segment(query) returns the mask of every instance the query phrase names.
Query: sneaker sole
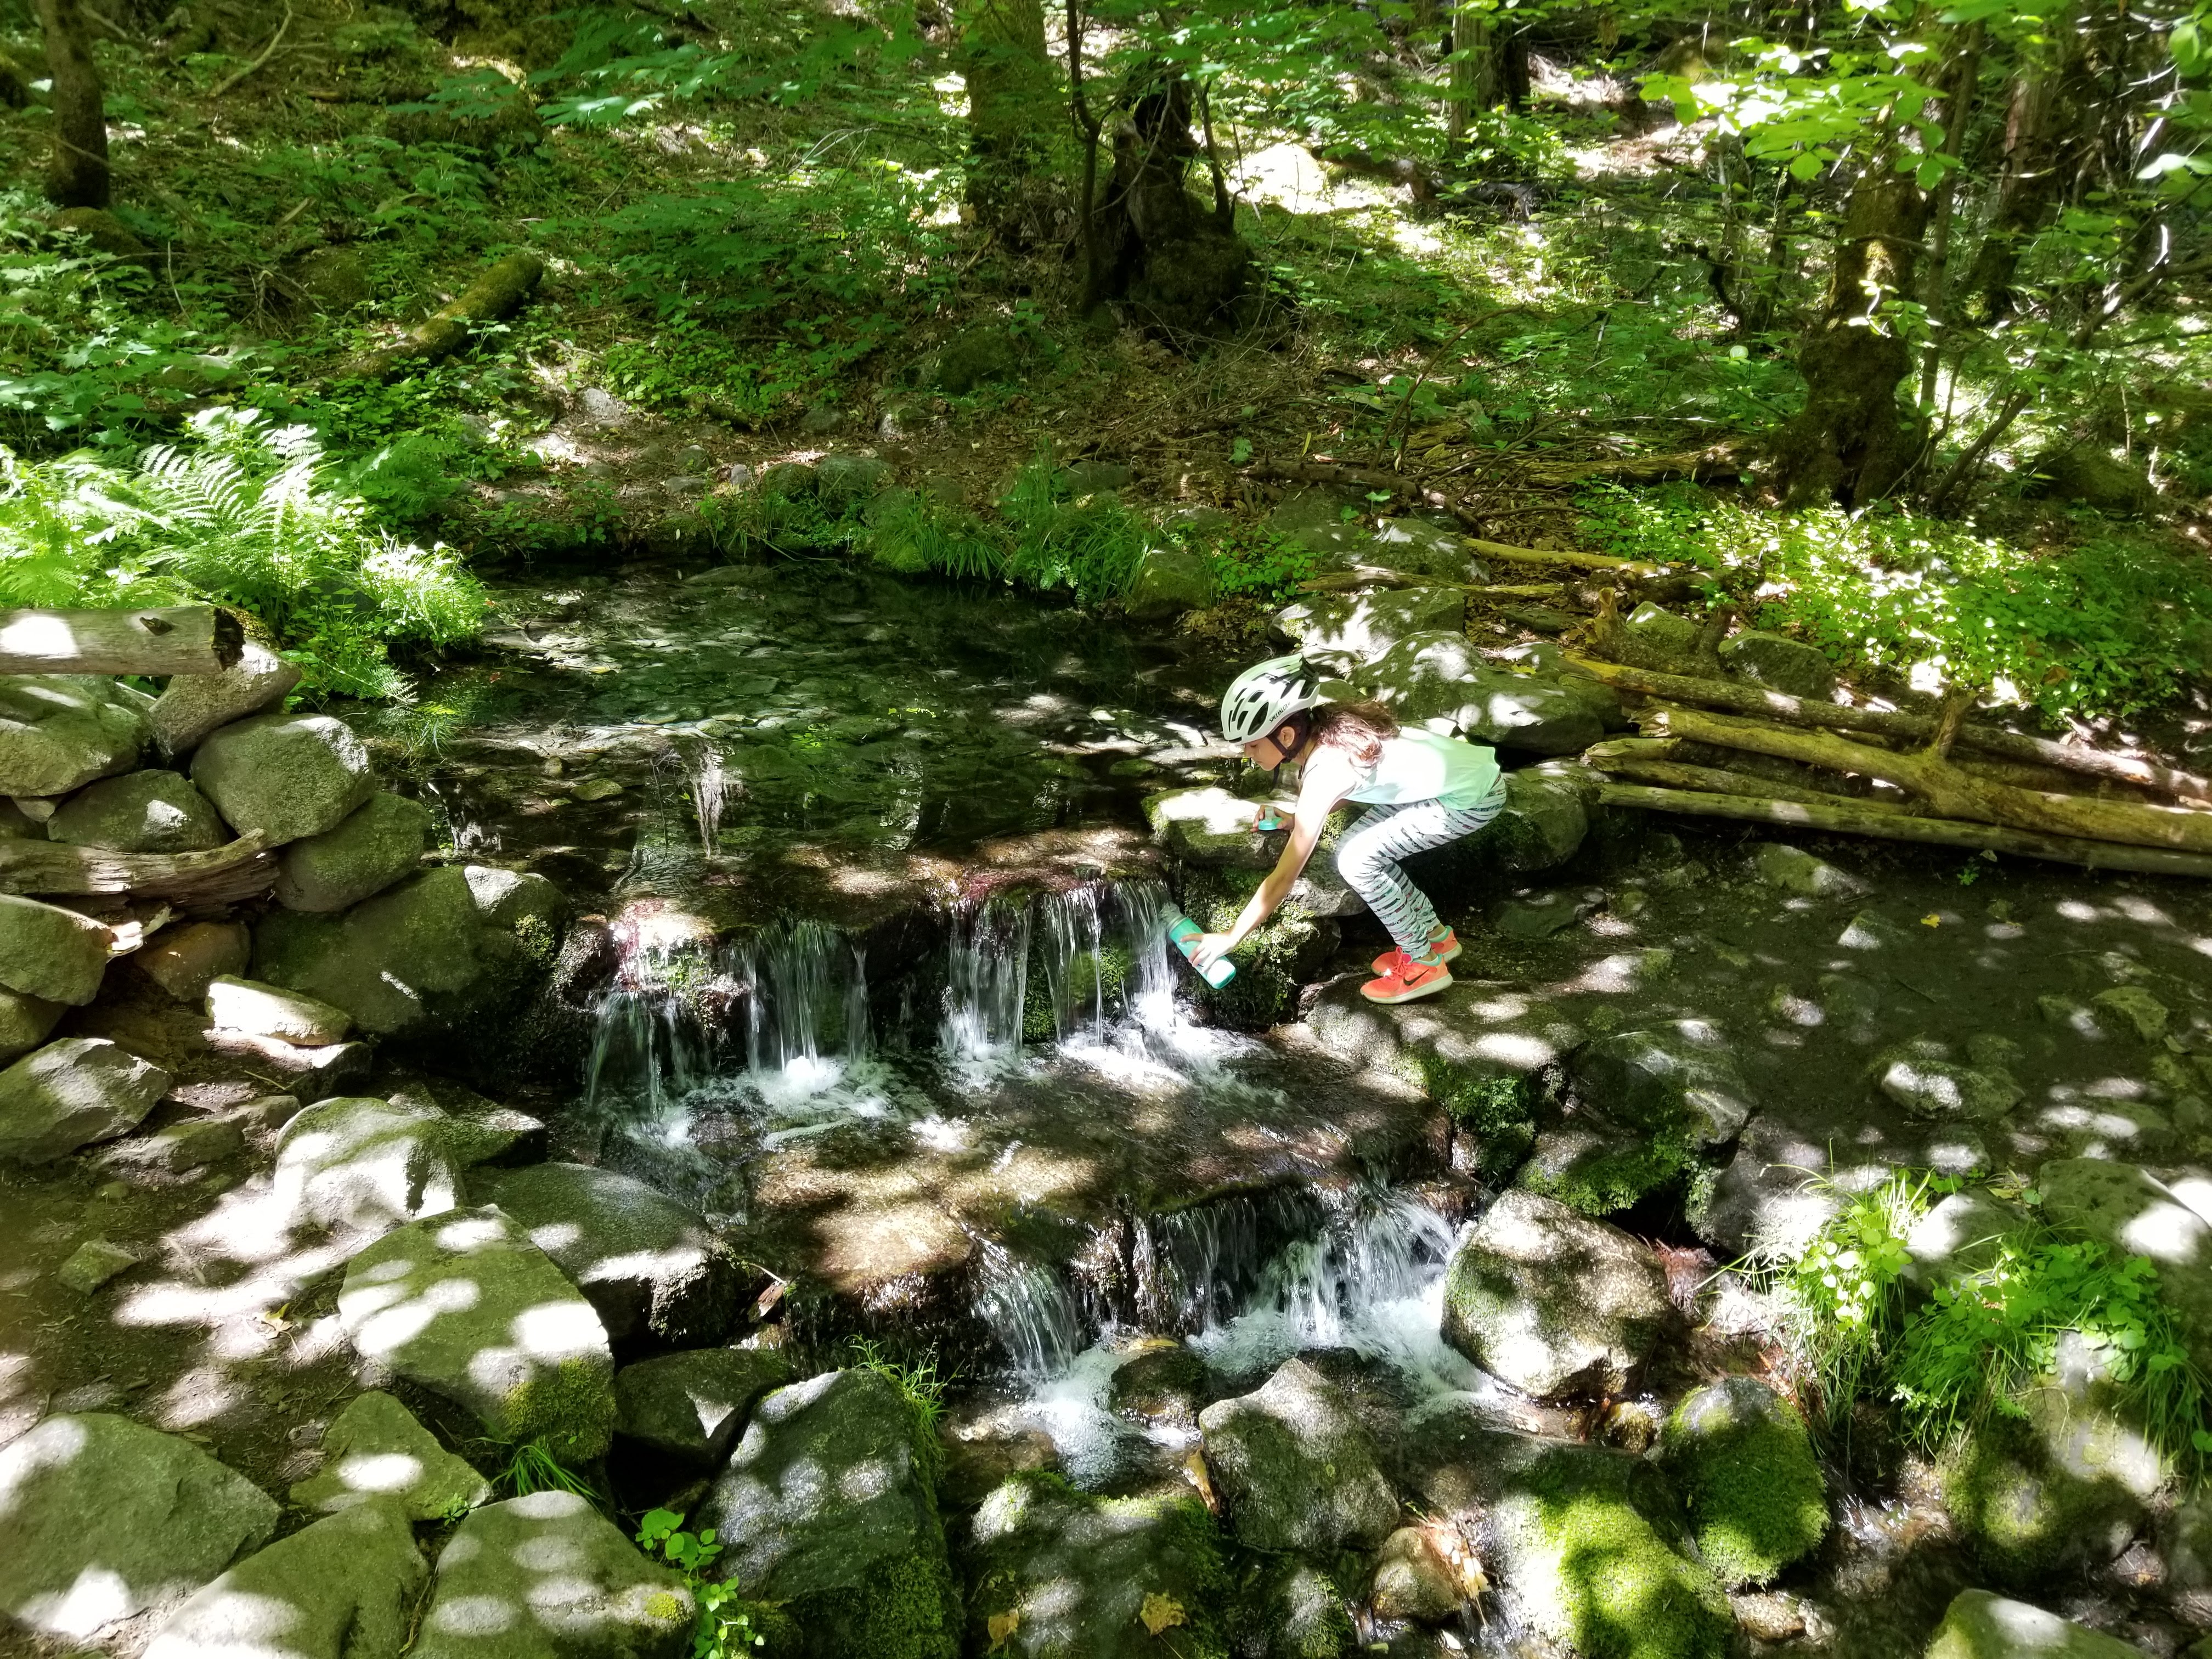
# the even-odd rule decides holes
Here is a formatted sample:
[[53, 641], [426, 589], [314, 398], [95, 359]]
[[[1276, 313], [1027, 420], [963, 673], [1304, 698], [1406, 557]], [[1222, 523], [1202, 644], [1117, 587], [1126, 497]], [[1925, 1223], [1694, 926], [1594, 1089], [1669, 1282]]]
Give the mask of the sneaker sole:
[[1374, 994], [1371, 987], [1363, 987], [1363, 994], [1367, 1000], [1382, 1006], [1394, 1006], [1437, 994], [1448, 988], [1455, 981], [1447, 974], [1416, 988], [1410, 988], [1397, 995], [1380, 996]]
[[[1449, 945], [1439, 953], [1440, 960], [1447, 963], [1457, 959], [1462, 953], [1463, 945], [1455, 937]], [[1395, 951], [1377, 957], [1372, 965], [1373, 970], [1378, 974], [1388, 973]]]

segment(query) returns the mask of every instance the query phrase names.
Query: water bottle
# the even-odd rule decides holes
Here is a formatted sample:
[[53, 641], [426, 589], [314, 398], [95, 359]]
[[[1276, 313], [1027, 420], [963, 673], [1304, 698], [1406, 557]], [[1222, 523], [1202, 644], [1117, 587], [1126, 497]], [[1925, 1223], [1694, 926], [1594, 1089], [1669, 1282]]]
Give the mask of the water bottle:
[[[1168, 939], [1188, 960], [1205, 931], [1185, 914], [1175, 913], [1170, 921], [1167, 930]], [[1197, 970], [1210, 986], [1217, 989], [1223, 988], [1235, 976], [1235, 966], [1224, 957]]]

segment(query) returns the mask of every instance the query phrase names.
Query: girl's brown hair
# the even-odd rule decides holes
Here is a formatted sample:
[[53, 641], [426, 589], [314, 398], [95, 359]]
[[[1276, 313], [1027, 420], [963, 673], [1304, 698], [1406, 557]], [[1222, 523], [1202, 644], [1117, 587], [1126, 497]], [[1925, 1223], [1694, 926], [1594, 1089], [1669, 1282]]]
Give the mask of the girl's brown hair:
[[1376, 702], [1364, 701], [1354, 702], [1330, 702], [1292, 716], [1283, 723], [1296, 727], [1297, 736], [1288, 750], [1292, 755], [1303, 750], [1310, 736], [1316, 744], [1336, 748], [1363, 769], [1380, 761], [1382, 742], [1397, 735], [1399, 728], [1388, 709]]

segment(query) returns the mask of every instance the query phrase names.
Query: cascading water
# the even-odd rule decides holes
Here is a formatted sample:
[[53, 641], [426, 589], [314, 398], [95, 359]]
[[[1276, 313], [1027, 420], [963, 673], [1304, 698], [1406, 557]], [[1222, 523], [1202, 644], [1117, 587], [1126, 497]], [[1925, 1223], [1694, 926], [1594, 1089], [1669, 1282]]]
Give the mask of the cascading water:
[[749, 987], [745, 1047], [748, 1070], [755, 1075], [817, 1073], [837, 1060], [865, 1058], [872, 1047], [864, 951], [836, 929], [814, 921], [801, 921], [765, 931], [742, 944], [737, 951], [739, 978]]
[[982, 1059], [1016, 1048], [1022, 1040], [1031, 934], [1031, 909], [1026, 897], [995, 896], [954, 917], [946, 948], [946, 1009], [939, 1031], [939, 1046], [952, 1058]]
[[710, 858], [718, 852], [721, 819], [730, 787], [719, 747], [703, 738], [686, 751], [684, 757], [690, 782], [690, 798], [702, 852]]

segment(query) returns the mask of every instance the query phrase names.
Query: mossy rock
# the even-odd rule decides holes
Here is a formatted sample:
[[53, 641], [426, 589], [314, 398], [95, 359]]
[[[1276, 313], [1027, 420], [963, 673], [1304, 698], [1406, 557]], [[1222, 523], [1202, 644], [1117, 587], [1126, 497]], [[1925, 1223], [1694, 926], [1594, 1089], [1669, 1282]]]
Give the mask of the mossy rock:
[[1268, 1659], [1333, 1659], [1355, 1650], [1356, 1632], [1343, 1591], [1325, 1572], [1296, 1559], [1278, 1559], [1263, 1568], [1249, 1587], [1238, 1610], [1239, 1651], [1262, 1654]]
[[1662, 1455], [1687, 1505], [1701, 1555], [1719, 1577], [1730, 1585], [1763, 1585], [1816, 1547], [1827, 1527], [1825, 1486], [1803, 1420], [1790, 1403], [1756, 1379], [1737, 1376], [1700, 1388], [1685, 1398], [1669, 1418], [1662, 1437]]
[[1677, 1137], [1610, 1134], [1581, 1126], [1563, 1126], [1536, 1135], [1528, 1158], [1517, 1173], [1516, 1186], [1558, 1200], [1585, 1216], [1607, 1216], [1630, 1208], [1647, 1196], [1680, 1185], [1698, 1164], [1695, 1153]]
[[[1069, 963], [1060, 1000], [1078, 1023], [1089, 1019], [1094, 1009], [1113, 1017], [1125, 1006], [1125, 986], [1134, 964], [1131, 952], [1120, 947], [1110, 946], [1076, 954]], [[1053, 988], [1040, 957], [1033, 955], [1024, 994], [1023, 1034], [1024, 1042], [1049, 1042], [1059, 1034]]]
[[[1294, 903], [1286, 902], [1228, 957], [1237, 975], [1218, 989], [1198, 981], [1200, 1003], [1218, 1024], [1237, 1030], [1265, 1030], [1296, 1018], [1300, 988], [1318, 978], [1340, 940], [1340, 932], [1334, 918], [1316, 918]], [[1266, 872], [1242, 869], [1206, 867], [1188, 870], [1182, 898], [1188, 914], [1207, 932], [1224, 931], [1231, 927]]]
[[[2023, 1591], [2040, 1589], [2051, 1574], [2087, 1559], [2108, 1559], [2118, 1553], [2145, 1514], [2142, 1498], [2128, 1489], [2117, 1468], [2111, 1478], [2089, 1478], [2053, 1455], [2051, 1443], [2037, 1422], [1992, 1413], [1978, 1425], [1960, 1431], [1946, 1446], [1937, 1465], [1942, 1498], [1954, 1525], [1990, 1578]], [[2076, 1401], [2072, 1408], [2087, 1415], [2095, 1408]]]

